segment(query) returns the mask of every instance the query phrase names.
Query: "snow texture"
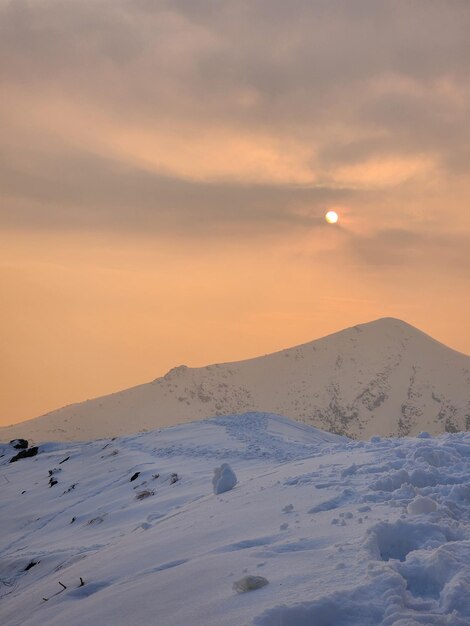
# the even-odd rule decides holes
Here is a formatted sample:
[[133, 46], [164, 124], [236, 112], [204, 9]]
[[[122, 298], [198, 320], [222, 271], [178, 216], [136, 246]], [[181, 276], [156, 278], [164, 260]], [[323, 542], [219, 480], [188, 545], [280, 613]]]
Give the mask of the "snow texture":
[[[8, 463], [16, 451], [8, 442], [0, 446], [0, 623], [4, 626], [156, 625], [175, 626], [334, 626], [470, 626], [470, 433], [449, 433], [436, 437], [376, 438], [372, 441], [352, 441], [274, 415], [255, 413], [220, 417], [131, 436], [78, 443], [42, 443], [36, 456]], [[213, 497], [213, 467], [227, 462], [238, 473], [237, 489]], [[270, 582], [261, 588], [240, 594], [259, 578]], [[135, 497], [144, 492], [152, 494], [142, 499]]]

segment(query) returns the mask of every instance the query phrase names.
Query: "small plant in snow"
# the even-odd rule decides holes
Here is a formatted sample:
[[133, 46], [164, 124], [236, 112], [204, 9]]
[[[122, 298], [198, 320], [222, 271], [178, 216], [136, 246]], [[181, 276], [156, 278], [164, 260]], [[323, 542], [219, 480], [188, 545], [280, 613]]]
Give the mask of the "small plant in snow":
[[147, 498], [148, 497], [155, 495], [155, 491], [151, 490], [144, 490], [142, 491], [137, 493], [136, 495], [136, 499], [138, 500], [142, 500]]
[[258, 589], [265, 586], [270, 583], [265, 577], [259, 576], [247, 575], [237, 581], [233, 582], [233, 589], [238, 593], [242, 593]]

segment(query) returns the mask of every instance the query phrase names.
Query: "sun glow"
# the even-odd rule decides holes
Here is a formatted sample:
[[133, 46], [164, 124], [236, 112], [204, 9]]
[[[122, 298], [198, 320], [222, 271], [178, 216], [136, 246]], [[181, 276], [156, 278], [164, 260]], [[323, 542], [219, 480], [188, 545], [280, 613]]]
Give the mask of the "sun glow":
[[330, 224], [335, 224], [337, 223], [339, 219], [339, 215], [334, 211], [330, 210], [332, 211], [328, 211], [325, 216], [325, 220]]

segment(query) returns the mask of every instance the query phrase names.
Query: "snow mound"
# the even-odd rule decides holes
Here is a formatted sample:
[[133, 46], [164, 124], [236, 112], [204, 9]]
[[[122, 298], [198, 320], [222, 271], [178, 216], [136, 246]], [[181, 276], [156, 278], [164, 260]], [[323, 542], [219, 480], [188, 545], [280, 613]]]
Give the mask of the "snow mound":
[[384, 594], [401, 593], [403, 584], [399, 577], [382, 576], [373, 584], [363, 585], [350, 592], [337, 592], [309, 603], [302, 603], [292, 606], [280, 606], [270, 609], [256, 619], [254, 624], [258, 626], [376, 626], [382, 624], [385, 611], [384, 605], [379, 598]]
[[469, 626], [468, 595], [470, 588], [467, 580], [463, 581], [452, 578], [447, 584], [440, 600], [441, 604], [428, 602], [413, 597], [406, 587], [406, 580], [396, 572], [380, 572], [366, 584], [356, 587], [352, 590], [337, 592], [310, 603], [303, 603], [293, 606], [278, 606], [265, 612], [254, 621], [255, 626], [417, 626]]
[[432, 499], [428, 497], [424, 496], [417, 496], [414, 500], [407, 505], [407, 512], [412, 515], [417, 515], [430, 513], [437, 510], [437, 503]]
[[214, 494], [218, 495], [219, 494], [224, 493], [233, 489], [237, 483], [237, 478], [235, 474], [229, 464], [223, 463], [221, 466], [214, 469], [214, 475], [212, 481]]
[[460, 533], [456, 533], [448, 526], [429, 523], [412, 523], [401, 520], [394, 523], [382, 522], [371, 527], [367, 532], [366, 544], [373, 557], [385, 561], [392, 559], [403, 561], [410, 552], [420, 549], [436, 548], [449, 541], [454, 541], [462, 537]]

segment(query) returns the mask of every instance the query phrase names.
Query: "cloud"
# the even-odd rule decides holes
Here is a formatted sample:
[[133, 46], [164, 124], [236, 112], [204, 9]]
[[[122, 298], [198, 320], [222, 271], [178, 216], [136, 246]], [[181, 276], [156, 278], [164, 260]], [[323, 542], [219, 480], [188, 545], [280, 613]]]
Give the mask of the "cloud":
[[470, 135], [469, 39], [470, 5], [460, 0], [445, 3], [326, 0], [270, 0], [221, 3], [214, 0], [134, 0], [0, 1], [0, 65], [3, 98], [0, 111], [6, 129], [2, 136], [2, 223], [21, 228], [30, 223], [50, 228], [143, 228], [202, 236], [208, 232], [261, 232], [316, 225], [327, 204], [346, 201], [360, 216], [380, 204], [384, 227], [401, 227], [410, 214], [402, 194], [413, 195], [414, 206], [428, 201], [430, 179], [452, 188], [468, 174]]
[[25, 153], [19, 155], [17, 161], [0, 160], [0, 184], [13, 210], [0, 212], [0, 224], [5, 228], [64, 230], [109, 230], [115, 232], [142, 232], [204, 237], [237, 233], [249, 236], [277, 232], [281, 229], [294, 228], [309, 229], [324, 225], [323, 208], [331, 202], [343, 200], [354, 193], [347, 190], [281, 185], [193, 181], [167, 176], [87, 154], [62, 153], [58, 156], [41, 157], [35, 152], [29, 154], [28, 162], [35, 164], [31, 171], [25, 164]]
[[389, 269], [396, 270], [410, 268], [424, 269], [446, 273], [452, 272], [467, 277], [470, 270], [470, 258], [466, 251], [468, 244], [468, 238], [460, 235], [448, 235], [436, 233], [420, 232], [402, 228], [378, 229], [370, 234], [347, 233], [346, 254], [360, 264], [382, 271]]

